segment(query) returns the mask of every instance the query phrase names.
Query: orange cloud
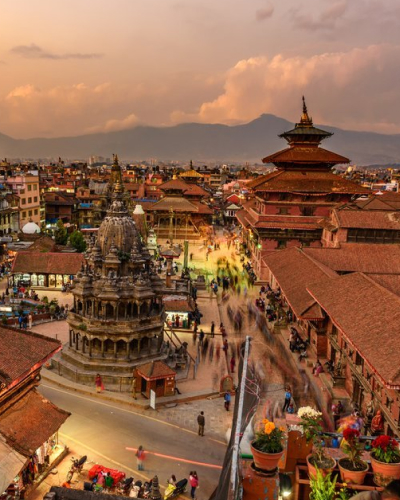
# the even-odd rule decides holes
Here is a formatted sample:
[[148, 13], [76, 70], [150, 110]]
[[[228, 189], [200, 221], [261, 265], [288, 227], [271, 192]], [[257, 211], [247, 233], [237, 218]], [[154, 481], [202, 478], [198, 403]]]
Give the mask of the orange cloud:
[[326, 53], [309, 57], [285, 57], [279, 54], [272, 58], [262, 57], [255, 57], [240, 61], [227, 72], [223, 92], [213, 100], [203, 103], [196, 113], [186, 113], [181, 110], [174, 111], [171, 115], [172, 122], [194, 121], [208, 123], [221, 123], [246, 122], [256, 118], [263, 113], [270, 113], [290, 119], [296, 119], [301, 95], [305, 94], [315, 121], [323, 123], [362, 130], [368, 130], [400, 132], [399, 111], [396, 99], [400, 70], [392, 63], [400, 58], [400, 46], [381, 45], [355, 49], [348, 52]]

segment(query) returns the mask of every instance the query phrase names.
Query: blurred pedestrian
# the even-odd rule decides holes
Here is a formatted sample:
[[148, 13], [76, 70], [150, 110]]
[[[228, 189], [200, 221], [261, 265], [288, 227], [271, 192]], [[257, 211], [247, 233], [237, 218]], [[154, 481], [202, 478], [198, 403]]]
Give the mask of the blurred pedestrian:
[[143, 471], [144, 469], [143, 462], [145, 457], [143, 445], [140, 445], [136, 452], [137, 463], [137, 467], [139, 471]]
[[224, 396], [224, 406], [227, 412], [228, 411], [229, 411], [231, 399], [231, 394], [228, 392], [226, 392]]
[[104, 389], [104, 385], [102, 379], [102, 378], [98, 372], [95, 378], [95, 380], [96, 392], [98, 393], [102, 392]]
[[234, 373], [235, 369], [236, 361], [234, 356], [232, 356], [230, 362], [230, 369], [231, 373]]
[[211, 338], [214, 338], [215, 332], [215, 323], [213, 320], [211, 323]]

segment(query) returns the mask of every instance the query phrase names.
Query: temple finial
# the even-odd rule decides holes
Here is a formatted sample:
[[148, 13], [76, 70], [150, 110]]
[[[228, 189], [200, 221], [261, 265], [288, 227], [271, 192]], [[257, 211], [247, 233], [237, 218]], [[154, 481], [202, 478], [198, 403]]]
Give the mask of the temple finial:
[[307, 107], [304, 95], [302, 96], [303, 106], [303, 110], [300, 122], [301, 124], [312, 125], [312, 120], [309, 116]]
[[307, 108], [304, 95], [302, 96], [303, 106], [303, 112], [304, 114], [308, 114]]

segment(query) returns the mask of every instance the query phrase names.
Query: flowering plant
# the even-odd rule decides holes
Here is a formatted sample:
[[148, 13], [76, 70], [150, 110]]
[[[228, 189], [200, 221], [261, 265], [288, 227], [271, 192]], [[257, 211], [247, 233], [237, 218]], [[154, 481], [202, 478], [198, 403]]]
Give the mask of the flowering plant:
[[359, 439], [360, 435], [360, 431], [349, 427], [343, 430], [343, 437], [345, 441], [342, 448], [344, 452], [349, 458], [352, 464], [353, 468], [359, 467], [364, 463], [361, 459], [361, 455], [362, 451], [360, 441]]
[[322, 434], [323, 430], [322, 425], [322, 413], [309, 406], [299, 408], [297, 415], [300, 419], [300, 424], [303, 430], [303, 434], [307, 442], [312, 442], [314, 446], [314, 452], [313, 454], [318, 461], [321, 462], [325, 456], [323, 447], [322, 438]]
[[394, 439], [387, 435], [383, 435], [376, 438], [372, 443], [372, 448], [371, 452], [374, 458], [380, 462], [391, 463], [400, 463], [400, 451], [398, 442]]
[[285, 433], [283, 428], [277, 428], [274, 423], [268, 420], [267, 418], [262, 421], [263, 426], [261, 430], [256, 433], [256, 438], [252, 444], [254, 448], [262, 452], [267, 453], [278, 453], [282, 451], [284, 447], [282, 443]]

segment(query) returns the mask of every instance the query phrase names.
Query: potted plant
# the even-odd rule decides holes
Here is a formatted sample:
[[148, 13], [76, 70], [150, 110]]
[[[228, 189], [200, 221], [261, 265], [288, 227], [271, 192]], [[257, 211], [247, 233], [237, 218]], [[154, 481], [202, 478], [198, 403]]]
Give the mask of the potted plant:
[[285, 434], [283, 428], [277, 428], [274, 423], [265, 418], [262, 422], [262, 429], [255, 433], [255, 438], [250, 444], [255, 466], [260, 469], [267, 471], [275, 470], [284, 451], [284, 446], [283, 442]]
[[335, 489], [337, 480], [337, 474], [332, 478], [330, 473], [324, 475], [321, 470], [317, 469], [315, 477], [310, 477], [310, 486], [311, 490], [310, 495], [310, 500], [334, 500], [337, 496]]
[[342, 481], [346, 483], [363, 484], [364, 480], [369, 468], [368, 463], [361, 459], [362, 449], [361, 444], [359, 439], [360, 435], [360, 431], [349, 427], [343, 430], [343, 436], [344, 442], [342, 446], [342, 449], [347, 456], [347, 458], [343, 458], [339, 460], [338, 464]]
[[391, 437], [386, 435], [378, 436], [372, 443], [371, 458], [371, 464], [374, 475], [374, 482], [379, 486], [385, 486], [393, 480], [400, 479], [400, 454], [399, 443]]
[[313, 448], [311, 454], [306, 457], [310, 477], [316, 477], [317, 473], [317, 469], [321, 469], [321, 473], [326, 475], [328, 473], [332, 472], [336, 464], [336, 460], [326, 455], [323, 443], [322, 413], [309, 406], [299, 408], [297, 415], [300, 419], [300, 425], [303, 430], [303, 434], [307, 442], [313, 442]]

